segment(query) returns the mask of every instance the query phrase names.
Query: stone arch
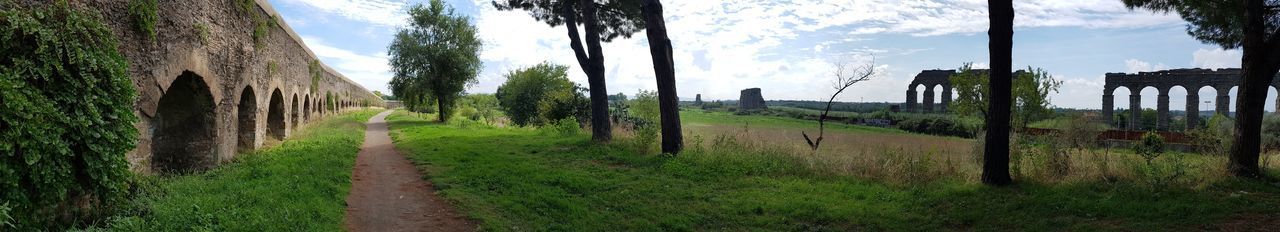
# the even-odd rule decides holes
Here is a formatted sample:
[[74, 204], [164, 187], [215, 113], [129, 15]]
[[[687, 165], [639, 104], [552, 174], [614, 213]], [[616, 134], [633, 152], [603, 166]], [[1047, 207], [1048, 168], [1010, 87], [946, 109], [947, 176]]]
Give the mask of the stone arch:
[[292, 127], [296, 129], [299, 124], [300, 115], [299, 108], [299, 101], [296, 93], [292, 95], [292, 99], [290, 102], [290, 123], [289, 123]]
[[1104, 95], [1104, 114], [1104, 118], [1108, 119], [1110, 125], [1116, 128], [1127, 128], [1129, 123], [1129, 116], [1128, 111], [1131, 107], [1131, 103], [1128, 99], [1133, 92], [1129, 86], [1113, 86], [1106, 91], [1107, 95]]
[[309, 121], [311, 116], [311, 111], [314, 107], [311, 107], [311, 103], [310, 99], [311, 99], [309, 95], [304, 94], [303, 106], [303, 110], [302, 121]]
[[237, 150], [240, 152], [248, 152], [257, 148], [257, 137], [256, 130], [258, 109], [256, 104], [257, 100], [256, 96], [251, 86], [246, 86], [240, 95], [240, 99], [237, 105]]
[[284, 100], [281, 92], [278, 88], [272, 91], [268, 107], [267, 124], [267, 133], [274, 138], [279, 139], [283, 139], [286, 134], [285, 113]]
[[1200, 111], [1205, 112], [1213, 112], [1208, 116], [1202, 118], [1206, 120], [1214, 114], [1222, 113], [1217, 110], [1217, 100], [1219, 93], [1218, 87], [1210, 86], [1201, 86], [1196, 90], [1200, 98], [1198, 103], [1196, 103], [1200, 106]]
[[[1165, 122], [1167, 122], [1164, 128], [1166, 129], [1179, 130], [1187, 128], [1189, 117], [1186, 113], [1191, 112], [1191, 106], [1187, 102], [1193, 102], [1189, 97], [1189, 93], [1188, 89], [1180, 85], [1174, 85], [1167, 88], [1166, 92], [1165, 111], [1161, 113], [1166, 116]], [[1179, 108], [1184, 114], [1180, 116], [1174, 116], [1168, 112]]]
[[[1134, 86], [1137, 91], [1135, 92], [1131, 92], [1130, 98], [1130, 124], [1127, 128], [1130, 130], [1147, 130], [1156, 129], [1158, 126], [1159, 117], [1153, 118], [1143, 113], [1148, 109], [1156, 108], [1155, 103], [1157, 101], [1143, 101], [1144, 96], [1160, 95], [1163, 90], [1157, 86], [1143, 85], [1141, 86]], [[1152, 99], [1148, 97], [1147, 99]]]
[[151, 162], [153, 170], [164, 173], [199, 171], [213, 166], [217, 161], [215, 101], [209, 87], [202, 77], [190, 71], [184, 71], [170, 86], [161, 97], [157, 106], [156, 116], [152, 118], [152, 153]]

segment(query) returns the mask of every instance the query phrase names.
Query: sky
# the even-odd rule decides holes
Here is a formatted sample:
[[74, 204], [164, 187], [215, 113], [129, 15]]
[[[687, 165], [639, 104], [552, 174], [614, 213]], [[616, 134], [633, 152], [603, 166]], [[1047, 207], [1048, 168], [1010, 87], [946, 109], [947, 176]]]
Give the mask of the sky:
[[[704, 100], [736, 100], [741, 89], [759, 87], [767, 100], [826, 100], [834, 91], [831, 86], [835, 64], [865, 65], [874, 62], [876, 75], [841, 94], [839, 101], [862, 102], [904, 102], [908, 83], [921, 70], [954, 69], [969, 61], [979, 68], [988, 67], [986, 0], [669, 0], [664, 2], [666, 23], [673, 45], [678, 94], [687, 101], [700, 93]], [[1199, 42], [1186, 34], [1186, 23], [1176, 15], [1126, 9], [1120, 0], [1040, 0], [1015, 2], [1014, 68], [1035, 67], [1044, 69], [1065, 85], [1049, 98], [1055, 107], [1100, 109], [1104, 73], [1151, 71], [1176, 68], [1239, 68], [1241, 52]], [[406, 9], [422, 0], [268, 0], [322, 61], [370, 90], [389, 93], [387, 84], [391, 77], [386, 49], [397, 29], [406, 25]], [[586, 77], [574, 58], [565, 26], [551, 27], [520, 11], [498, 11], [489, 0], [444, 0], [460, 14], [471, 18], [485, 44], [481, 56], [484, 66], [475, 83], [467, 87], [468, 93], [493, 93], [511, 70], [547, 61], [570, 66], [570, 79], [586, 87]], [[611, 93], [633, 93], [657, 88], [644, 31], [603, 44], [607, 89]], [[1170, 92], [1172, 110], [1184, 109], [1186, 89], [1176, 88]], [[1140, 90], [1145, 108], [1155, 107], [1156, 89]], [[1128, 108], [1127, 88], [1115, 91], [1115, 108]], [[1211, 100], [1214, 90], [1200, 89], [1201, 100]], [[1266, 109], [1274, 109], [1275, 89]]]

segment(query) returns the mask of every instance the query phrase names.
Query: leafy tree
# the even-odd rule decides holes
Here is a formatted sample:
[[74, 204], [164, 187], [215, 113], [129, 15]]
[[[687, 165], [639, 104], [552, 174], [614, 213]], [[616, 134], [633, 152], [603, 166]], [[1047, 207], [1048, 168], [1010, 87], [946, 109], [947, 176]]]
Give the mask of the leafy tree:
[[538, 110], [540, 121], [549, 123], [556, 122], [561, 122], [565, 119], [572, 119], [576, 120], [580, 119], [585, 120], [590, 117], [590, 101], [585, 95], [586, 89], [579, 87], [575, 84], [572, 88], [558, 89], [549, 92], [544, 99], [538, 101]]
[[[1016, 72], [1012, 81], [1012, 106], [1011, 111], [1012, 123], [1020, 127], [1025, 127], [1030, 123], [1052, 117], [1054, 113], [1049, 102], [1049, 93], [1057, 92], [1062, 82], [1055, 79], [1043, 69], [1028, 67], [1027, 69]], [[972, 70], [971, 64], [967, 63], [959, 68], [959, 72], [950, 77], [952, 87], [956, 88], [958, 96], [949, 106], [954, 113], [961, 115], [977, 115], [985, 118], [989, 109], [989, 96], [990, 89], [987, 83], [989, 72], [984, 70]]]
[[1261, 126], [1269, 83], [1280, 69], [1280, 12], [1275, 0], [1194, 1], [1186, 0], [1122, 0], [1129, 9], [1146, 9], [1158, 12], [1175, 12], [1188, 22], [1187, 31], [1189, 35], [1205, 43], [1216, 44], [1227, 49], [1241, 48], [1243, 52], [1242, 61], [1242, 78], [1239, 86], [1234, 136], [1235, 141], [1231, 147], [1227, 170], [1236, 176], [1257, 178], [1263, 176], [1259, 164], [1261, 141]]
[[[601, 42], [608, 42], [618, 37], [628, 37], [644, 28], [640, 4], [635, 0], [493, 0], [493, 5], [500, 10], [513, 10], [518, 9], [526, 11], [537, 20], [544, 22], [553, 27], [565, 25], [570, 39], [570, 45], [580, 66], [587, 75], [591, 102], [591, 116], [593, 140], [606, 143], [612, 139], [608, 108], [607, 92], [605, 82], [605, 69]], [[585, 31], [585, 38], [579, 36], [578, 24], [582, 24]]]
[[988, 9], [990, 25], [989, 34], [989, 46], [991, 70], [989, 107], [985, 119], [984, 163], [981, 178], [983, 183], [991, 185], [1004, 185], [1012, 183], [1009, 171], [1009, 136], [1012, 94], [1012, 47], [1014, 12], [1012, 5], [1012, 0], [988, 0]]
[[624, 102], [628, 100], [628, 96], [623, 93], [619, 92], [618, 94], [608, 96], [608, 100], [611, 102]]
[[668, 37], [663, 16], [663, 8], [659, 0], [644, 0], [642, 10], [645, 21], [647, 35], [655, 72], [661, 116], [661, 127], [662, 141], [661, 148], [663, 153], [676, 154], [683, 149], [683, 140], [679, 112], [679, 99], [677, 94], [671, 41]]
[[542, 121], [539, 104], [550, 95], [554, 93], [576, 92], [576, 85], [567, 78], [568, 66], [554, 64], [545, 62], [537, 65], [512, 71], [506, 74], [507, 81], [499, 86], [495, 95], [499, 102], [500, 107], [515, 124], [520, 126], [533, 125], [541, 125], [546, 122]]
[[389, 48], [390, 63], [395, 74], [390, 84], [394, 95], [404, 97], [403, 103], [411, 108], [433, 100], [439, 111], [439, 121], [446, 121], [454, 108], [454, 104], [464, 91], [467, 84], [474, 82], [482, 64], [478, 56], [482, 43], [476, 35], [477, 30], [468, 17], [455, 13], [453, 8], [445, 5], [441, 0], [431, 0], [428, 5], [416, 5], [408, 10], [410, 17], [410, 26], [399, 30]]

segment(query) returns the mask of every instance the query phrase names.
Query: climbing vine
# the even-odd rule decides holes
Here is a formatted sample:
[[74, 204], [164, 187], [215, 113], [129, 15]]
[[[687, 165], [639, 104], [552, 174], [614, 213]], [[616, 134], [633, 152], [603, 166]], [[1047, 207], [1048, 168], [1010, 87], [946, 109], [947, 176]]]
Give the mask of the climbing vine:
[[323, 73], [323, 69], [320, 65], [319, 60], [314, 60], [309, 63], [308, 67], [311, 78], [311, 89], [314, 91], [318, 91], [318, 85]]
[[58, 228], [61, 222], [54, 219], [75, 216], [77, 220], [107, 208], [121, 198], [131, 175], [124, 155], [135, 146], [137, 132], [133, 127], [137, 119], [132, 110], [136, 93], [126, 72], [127, 62], [117, 51], [117, 41], [95, 12], [71, 7], [63, 0], [48, 6], [32, 7], [0, 7], [0, 98], [3, 102], [0, 106], [0, 202], [8, 205], [18, 231], [40, 228]]
[[156, 23], [158, 19], [157, 0], [129, 0], [129, 14], [135, 21], [135, 27], [142, 32], [147, 35], [150, 40], [154, 41], [156, 37]]

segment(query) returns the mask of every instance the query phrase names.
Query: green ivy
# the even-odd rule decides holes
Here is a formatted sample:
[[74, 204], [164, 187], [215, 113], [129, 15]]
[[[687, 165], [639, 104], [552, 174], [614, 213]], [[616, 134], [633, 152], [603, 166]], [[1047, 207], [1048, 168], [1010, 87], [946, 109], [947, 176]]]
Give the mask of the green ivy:
[[155, 29], [158, 18], [157, 4], [157, 0], [130, 0], [129, 5], [129, 14], [135, 21], [136, 28], [148, 36], [149, 39], [154, 41], [156, 37], [156, 31]]
[[269, 60], [267, 66], [267, 76], [270, 77], [274, 77], [278, 72], [279, 68], [278, 64], [273, 60]]
[[[136, 93], [126, 72], [127, 62], [117, 51], [117, 43], [112, 33], [101, 21], [101, 15], [82, 9], [74, 9], [63, 1], [39, 7], [10, 7], [0, 10], [0, 103], [0, 167], [0, 201], [10, 205], [15, 227], [20, 231], [42, 228], [56, 228], [67, 222], [54, 219], [74, 215], [79, 222], [87, 215], [102, 211], [121, 199], [131, 175], [124, 155], [136, 146], [137, 132], [134, 127], [137, 120], [132, 108]], [[71, 198], [93, 198], [88, 205], [72, 203]]]
[[323, 69], [320, 64], [318, 60], [314, 60], [309, 63], [308, 67], [311, 78], [311, 89], [314, 91], [318, 91], [318, 85], [323, 73]]
[[202, 44], [206, 44], [208, 43], [209, 35], [209, 30], [207, 26], [203, 23], [196, 23], [194, 27], [201, 43]]

